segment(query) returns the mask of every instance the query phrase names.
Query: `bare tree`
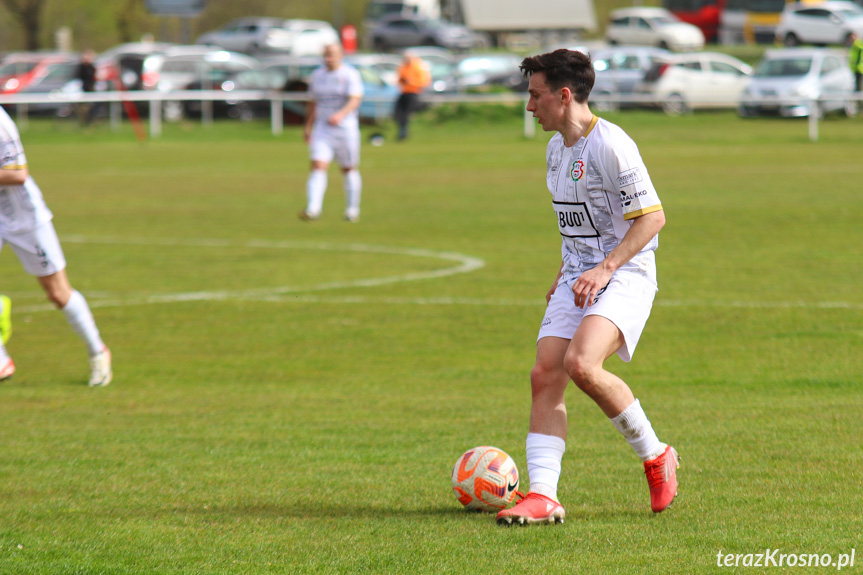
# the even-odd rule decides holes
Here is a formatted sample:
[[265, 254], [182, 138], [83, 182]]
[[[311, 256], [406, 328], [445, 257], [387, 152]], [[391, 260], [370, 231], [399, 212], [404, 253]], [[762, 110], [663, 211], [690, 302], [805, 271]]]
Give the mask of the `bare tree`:
[[23, 26], [26, 46], [26, 50], [38, 50], [40, 46], [41, 15], [45, 0], [0, 0], [10, 14]]

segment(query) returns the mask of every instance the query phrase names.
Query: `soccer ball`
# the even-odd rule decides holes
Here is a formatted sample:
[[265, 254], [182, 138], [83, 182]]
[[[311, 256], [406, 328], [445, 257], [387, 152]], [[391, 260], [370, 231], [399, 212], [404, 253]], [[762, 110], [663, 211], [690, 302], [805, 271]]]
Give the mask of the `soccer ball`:
[[479, 446], [465, 452], [457, 461], [452, 472], [452, 487], [458, 500], [466, 509], [495, 512], [506, 508], [514, 499], [519, 483], [519, 474], [514, 460], [505, 452], [499, 448], [488, 446]]

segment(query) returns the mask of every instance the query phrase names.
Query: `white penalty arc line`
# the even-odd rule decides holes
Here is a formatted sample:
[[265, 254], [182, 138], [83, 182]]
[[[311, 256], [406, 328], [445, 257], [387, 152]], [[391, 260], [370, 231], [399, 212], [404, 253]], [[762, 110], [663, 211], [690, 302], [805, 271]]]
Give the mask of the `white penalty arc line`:
[[[138, 296], [133, 299], [123, 298], [112, 299], [89, 296], [90, 307], [109, 307], [197, 301], [253, 300], [264, 301], [274, 301], [279, 298], [290, 301], [290, 294], [295, 294], [333, 290], [355, 287], [370, 287], [440, 278], [472, 272], [485, 267], [485, 260], [453, 252], [352, 243], [340, 243], [252, 240], [241, 242], [219, 239], [138, 238], [92, 237], [73, 235], [63, 237], [63, 243], [78, 243], [85, 244], [157, 246], [221, 248], [233, 247], [288, 250], [298, 249], [392, 255], [437, 259], [458, 264], [445, 268], [422, 272], [414, 272], [378, 277], [329, 282], [307, 286], [278, 286], [270, 288], [253, 288], [242, 290], [199, 291]], [[18, 311], [29, 312], [52, 310], [52, 305], [21, 306]]]

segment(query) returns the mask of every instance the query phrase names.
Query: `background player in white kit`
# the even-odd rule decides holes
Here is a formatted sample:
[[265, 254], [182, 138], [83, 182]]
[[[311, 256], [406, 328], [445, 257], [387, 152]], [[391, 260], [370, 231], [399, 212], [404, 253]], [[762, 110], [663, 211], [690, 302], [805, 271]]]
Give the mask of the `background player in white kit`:
[[639, 402], [625, 382], [602, 367], [614, 352], [629, 362], [649, 314], [657, 288], [654, 252], [658, 244], [657, 234], [665, 223], [664, 211], [635, 144], [620, 128], [593, 115], [586, 103], [594, 82], [594, 70], [588, 56], [576, 51], [561, 50], [525, 59], [520, 69], [529, 79], [528, 109], [537, 118], [545, 131], [557, 131], [547, 146], [547, 181], [562, 238], [562, 264], [546, 297], [548, 304], [538, 337], [536, 362], [531, 372], [532, 406], [526, 447], [530, 492], [514, 507], [497, 514], [499, 523], [552, 523], [563, 520], [565, 513], [556, 496], [567, 432], [567, 417], [564, 395], [570, 379], [600, 407], [642, 460], [648, 481], [653, 512], [662, 512], [676, 496], [678, 456], [674, 449], [659, 441]]
[[[27, 272], [36, 277], [48, 297], [65, 315], [72, 328], [85, 341], [90, 359], [90, 386], [105, 386], [112, 380], [111, 353], [101, 338], [90, 309], [83, 295], [71, 286], [65, 271], [66, 261], [51, 220], [53, 216], [45, 203], [39, 188], [29, 173], [27, 162], [17, 127], [4, 109], [0, 108], [0, 250], [6, 244], [10, 245]], [[0, 345], [0, 380], [10, 378], [16, 369], [4, 346]]]
[[334, 158], [342, 168], [346, 205], [344, 219], [355, 223], [359, 219], [362, 182], [358, 168], [360, 157], [360, 130], [357, 110], [362, 102], [363, 90], [361, 76], [355, 68], [343, 62], [342, 47], [336, 43], [326, 46], [324, 53], [324, 65], [313, 72], [309, 85], [310, 100], [307, 107], [304, 135], [310, 150], [311, 169], [306, 188], [307, 194], [307, 206], [300, 214], [300, 218], [309, 221], [319, 219], [328, 183], [328, 168]]

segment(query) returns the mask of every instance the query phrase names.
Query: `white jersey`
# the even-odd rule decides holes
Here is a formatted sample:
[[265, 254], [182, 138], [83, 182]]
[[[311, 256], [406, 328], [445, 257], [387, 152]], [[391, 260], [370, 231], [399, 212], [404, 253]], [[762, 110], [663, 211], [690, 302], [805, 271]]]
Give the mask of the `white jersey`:
[[[343, 108], [351, 97], [363, 97], [363, 87], [361, 77], [357, 69], [352, 66], [343, 63], [338, 69], [331, 71], [324, 66], [317, 68], [312, 74], [310, 80], [309, 91], [315, 103], [315, 127], [325, 126], [328, 118]], [[341, 122], [340, 127], [359, 127], [358, 114], [356, 110], [346, 116]]]
[[[53, 218], [52, 214], [45, 203], [41, 192], [32, 177], [28, 177], [23, 185], [0, 186], [0, 235], [13, 234], [32, 231]], [[0, 169], [21, 169], [27, 166], [27, 161], [16, 125], [3, 108], [0, 106]]]
[[[562, 238], [563, 277], [572, 277], [596, 266], [620, 243], [636, 217], [662, 209], [659, 198], [635, 143], [621, 128], [607, 121], [595, 117], [586, 134], [573, 147], [567, 148], [560, 132], [551, 138], [547, 148], [547, 186], [553, 197], [553, 204]], [[653, 259], [653, 251], [658, 247], [658, 236], [654, 236], [634, 259], [622, 267], [645, 268], [642, 259]]]

